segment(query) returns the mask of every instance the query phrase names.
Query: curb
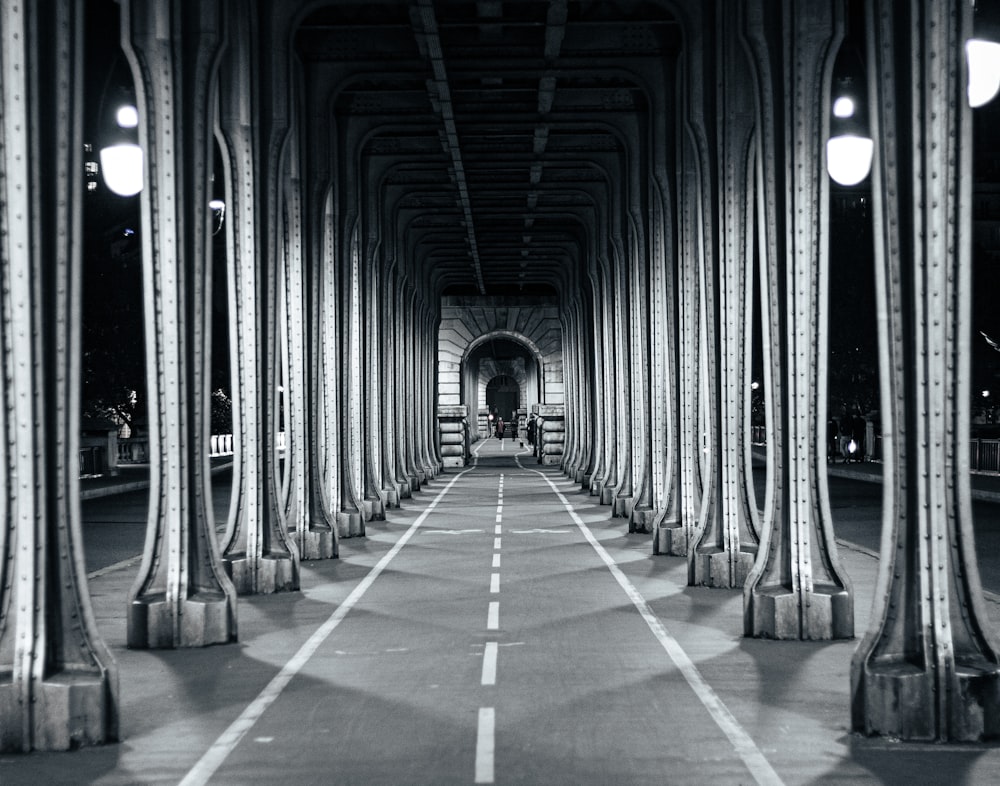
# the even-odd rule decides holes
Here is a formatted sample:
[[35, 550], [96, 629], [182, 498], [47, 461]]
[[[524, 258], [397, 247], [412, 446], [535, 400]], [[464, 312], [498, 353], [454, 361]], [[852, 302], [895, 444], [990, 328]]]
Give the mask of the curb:
[[[89, 500], [111, 496], [149, 488], [150, 484], [150, 480], [141, 480], [139, 481], [131, 481], [98, 488], [81, 490], [79, 497], [81, 501]], [[211, 467], [210, 473], [215, 474], [221, 471], [231, 468], [233, 464], [232, 460]]]

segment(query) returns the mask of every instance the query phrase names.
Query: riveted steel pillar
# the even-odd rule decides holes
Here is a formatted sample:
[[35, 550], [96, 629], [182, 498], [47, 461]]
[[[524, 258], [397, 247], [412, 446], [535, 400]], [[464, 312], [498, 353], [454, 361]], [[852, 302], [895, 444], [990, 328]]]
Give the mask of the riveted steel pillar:
[[230, 346], [235, 429], [232, 502], [222, 548], [224, 567], [239, 594], [258, 594], [298, 588], [298, 567], [294, 549], [288, 543], [276, 493], [278, 468], [274, 450], [277, 428], [275, 410], [267, 405], [276, 394], [275, 338], [277, 298], [277, 263], [261, 250], [265, 247], [258, 218], [262, 208], [258, 199], [259, 180], [256, 170], [255, 129], [250, 109], [254, 101], [251, 85], [250, 20], [240, 13], [230, 18], [234, 33], [220, 65], [220, 101], [219, 136], [225, 167], [227, 217], [222, 229], [226, 232], [230, 302]]
[[395, 305], [396, 293], [395, 264], [390, 262], [383, 266], [383, 283], [379, 292], [380, 334], [378, 360], [381, 368], [383, 397], [380, 426], [382, 431], [383, 445], [380, 456], [382, 479], [382, 491], [388, 507], [399, 507], [404, 488], [396, 476], [396, 463], [398, 432], [396, 424], [398, 371], [397, 350], [396, 314]]
[[743, 400], [750, 392], [744, 387], [745, 337], [743, 317], [748, 287], [752, 293], [752, 277], [747, 276], [748, 237], [747, 214], [751, 143], [754, 120], [752, 98], [745, 79], [747, 65], [737, 35], [735, 14], [732, 5], [716, 6], [716, 103], [714, 109], [714, 153], [717, 173], [710, 186], [715, 200], [714, 240], [717, 263], [705, 271], [708, 284], [706, 295], [711, 388], [708, 439], [710, 462], [700, 532], [690, 560], [690, 583], [719, 587], [742, 587], [757, 555], [757, 535], [748, 497], [744, 460]]
[[680, 106], [682, 122], [678, 131], [677, 152], [677, 220], [676, 311], [670, 315], [676, 322], [675, 367], [676, 371], [677, 439], [675, 507], [673, 516], [664, 520], [658, 528], [656, 550], [662, 554], [687, 556], [697, 533], [702, 503], [701, 372], [702, 308], [701, 273], [706, 247], [703, 213], [705, 209], [704, 186], [707, 176], [704, 155], [707, 145], [702, 117], [706, 98], [704, 89], [705, 31], [712, 29], [702, 22], [698, 5], [696, 15], [687, 22], [691, 35], [679, 65], [686, 77], [682, 83]]
[[772, 401], [775, 420], [768, 434], [777, 485], [762, 524], [761, 554], [745, 589], [745, 635], [785, 639], [829, 639], [853, 636], [853, 602], [850, 585], [838, 562], [827, 493], [825, 444], [828, 248], [827, 240], [829, 185], [822, 153], [836, 26], [833, 3], [791, 4], [779, 12], [762, 0], [746, 2], [746, 35], [754, 73], [758, 81], [763, 254], [768, 288], [771, 352], [770, 388], [764, 395]]
[[972, 7], [964, 0], [901, 3], [872, 0], [868, 3], [868, 55], [873, 134], [877, 147], [873, 184], [877, 291], [879, 298], [885, 476], [884, 535], [873, 623], [852, 661], [852, 717], [855, 731], [912, 740], [971, 741], [1000, 736], [1000, 651], [983, 606], [973, 539], [969, 468], [970, 374], [972, 119], [966, 96], [965, 42], [972, 36]]
[[[647, 230], [643, 224], [642, 197], [638, 187], [640, 182], [647, 184], [647, 172], [633, 172], [629, 179], [634, 182], [630, 199], [632, 207], [629, 213], [630, 226], [628, 256], [629, 260], [628, 281], [630, 304], [628, 347], [630, 388], [629, 405], [631, 438], [630, 477], [632, 496], [624, 513], [629, 517], [629, 532], [651, 532], [654, 515], [651, 485], [649, 367], [649, 251], [646, 240]], [[649, 163], [639, 158], [643, 167]]]
[[61, 750], [114, 741], [118, 732], [116, 664], [99, 637], [89, 600], [83, 557], [78, 483], [80, 359], [81, 217], [84, 194], [82, 150], [82, 6], [69, 0], [24, 3], [0, 1], [0, 160], [0, 351], [4, 372], [0, 377], [0, 472], [0, 751]]
[[599, 480], [599, 497], [602, 505], [611, 505], [618, 476], [619, 443], [618, 436], [618, 399], [616, 394], [617, 368], [620, 358], [617, 350], [614, 312], [616, 307], [614, 277], [609, 263], [605, 256], [599, 263], [601, 287], [600, 307], [602, 312], [600, 323], [603, 362], [603, 389], [602, 404], [605, 440], [604, 462]]
[[[632, 360], [630, 352], [630, 324], [633, 316], [630, 312], [628, 281], [630, 258], [621, 237], [622, 228], [615, 226], [612, 231], [611, 280], [611, 342], [615, 359], [613, 364], [614, 382], [612, 400], [615, 412], [615, 426], [613, 432], [615, 450], [614, 473], [602, 497], [602, 503], [611, 505], [613, 517], [626, 517], [634, 494], [632, 479], [632, 446], [633, 442], [631, 394]], [[615, 194], [611, 199], [618, 201], [622, 194]], [[618, 211], [612, 208], [612, 215], [617, 217]]]
[[412, 494], [411, 482], [407, 471], [406, 448], [408, 438], [406, 410], [409, 404], [407, 367], [406, 312], [409, 300], [404, 290], [407, 280], [398, 266], [394, 274], [395, 285], [391, 289], [393, 306], [392, 313], [395, 341], [394, 365], [396, 370], [395, 377], [395, 399], [397, 403], [393, 416], [396, 436], [394, 460], [394, 470], [396, 482], [402, 498], [410, 498]]
[[140, 111], [140, 143], [145, 151], [145, 186], [141, 198], [151, 460], [151, 479], [146, 546], [139, 574], [128, 596], [127, 637], [129, 647], [185, 647], [227, 642], [236, 640], [236, 592], [221, 563], [210, 501], [208, 391], [210, 348], [209, 182], [217, 85], [215, 70], [223, 40], [219, 6], [187, 0], [165, 3], [122, 2], [122, 44], [132, 69]]
[[[420, 410], [422, 426], [424, 467], [426, 475], [430, 480], [440, 475], [441, 465], [438, 450], [437, 431], [433, 416], [433, 403], [435, 399], [435, 371], [438, 367], [437, 352], [438, 319], [424, 299], [422, 326], [422, 392], [420, 402]], [[468, 434], [468, 424], [466, 420], [465, 429]]]
[[[380, 308], [382, 271], [375, 215], [364, 216], [367, 227], [362, 282], [363, 286], [362, 300], [364, 313], [363, 326], [363, 349], [364, 371], [363, 388], [365, 437], [364, 442], [364, 489], [366, 517], [370, 520], [385, 520], [386, 499], [384, 495], [381, 457], [384, 447], [381, 412], [384, 402], [380, 355], [383, 348], [381, 340], [381, 321], [382, 313]], [[369, 204], [369, 214], [374, 207]]]
[[321, 265], [307, 261], [307, 243], [309, 239], [304, 221], [302, 166], [298, 140], [298, 121], [294, 120], [285, 146], [282, 212], [284, 219], [285, 302], [288, 325], [288, 343], [287, 426], [285, 464], [291, 476], [292, 491], [286, 511], [286, 526], [300, 559], [327, 559], [336, 555], [338, 546], [335, 532], [321, 486], [319, 408], [316, 398], [320, 395], [318, 325], [323, 313], [319, 309], [319, 297]]
[[[360, 241], [355, 212], [351, 211], [343, 222], [348, 239], [343, 244], [345, 256], [339, 261], [340, 301], [340, 372], [337, 376], [340, 388], [340, 422], [341, 434], [339, 462], [341, 499], [338, 514], [339, 533], [342, 537], [364, 535], [364, 520], [363, 495], [364, 474], [363, 459], [364, 454], [363, 441], [361, 359], [362, 342], [361, 329], [361, 286]], [[355, 195], [348, 189], [348, 198], [354, 199]]]
[[601, 498], [609, 460], [610, 438], [608, 433], [609, 425], [609, 410], [606, 394], [608, 387], [606, 379], [608, 360], [604, 324], [605, 313], [602, 269], [596, 251], [592, 249], [592, 258], [589, 271], [589, 278], [591, 285], [591, 306], [592, 324], [586, 338], [592, 349], [592, 360], [593, 386], [592, 391], [594, 440], [593, 445], [594, 458], [589, 476], [584, 479], [591, 495]]

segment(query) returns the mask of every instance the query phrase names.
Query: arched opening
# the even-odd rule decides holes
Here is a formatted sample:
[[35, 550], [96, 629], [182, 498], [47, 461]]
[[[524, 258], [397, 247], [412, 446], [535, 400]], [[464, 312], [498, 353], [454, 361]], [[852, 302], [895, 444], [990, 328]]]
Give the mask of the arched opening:
[[520, 401], [520, 386], [516, 379], [502, 374], [492, 378], [486, 385], [486, 405], [489, 413], [500, 416], [507, 422], [512, 422], [515, 418], [517, 409], [521, 406]]

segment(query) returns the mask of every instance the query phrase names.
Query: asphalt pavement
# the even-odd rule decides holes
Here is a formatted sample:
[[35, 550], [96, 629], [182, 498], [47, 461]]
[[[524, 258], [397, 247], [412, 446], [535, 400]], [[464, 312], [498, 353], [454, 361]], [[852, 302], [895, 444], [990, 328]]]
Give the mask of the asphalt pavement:
[[[478, 466], [439, 477], [381, 522], [369, 522], [366, 538], [341, 540], [341, 559], [302, 563], [302, 592], [240, 598], [238, 644], [189, 650], [149, 651], [125, 649], [124, 599], [137, 571], [137, 561], [88, 558], [91, 596], [100, 631], [119, 663], [122, 742], [72, 752], [0, 756], [0, 784], [446, 784], [455, 783], [652, 784], [999, 783], [1000, 749], [993, 745], [920, 745], [854, 735], [849, 731], [849, 667], [857, 641], [779, 642], [742, 638], [742, 592], [686, 586], [686, 560], [652, 556], [648, 535], [628, 534], [626, 525], [555, 472], [532, 464], [509, 443], [478, 443]], [[867, 630], [878, 562], [870, 549], [841, 540], [841, 559], [854, 584], [856, 633]], [[145, 512], [136, 491], [121, 498], [119, 528], [140, 536]], [[115, 496], [84, 504], [85, 538], [92, 537], [93, 517], [112, 518]], [[843, 498], [838, 475], [830, 481], [834, 517], [854, 515]], [[220, 473], [214, 486], [216, 510], [225, 510], [229, 492]], [[1000, 623], [1000, 605], [986, 603], [990, 624]], [[872, 518], [870, 499], [858, 519]]]

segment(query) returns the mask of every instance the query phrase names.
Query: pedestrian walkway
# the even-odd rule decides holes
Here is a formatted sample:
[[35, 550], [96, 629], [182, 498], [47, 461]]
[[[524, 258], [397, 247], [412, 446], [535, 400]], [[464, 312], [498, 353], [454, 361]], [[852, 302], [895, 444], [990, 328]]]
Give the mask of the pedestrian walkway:
[[[626, 525], [554, 470], [541, 468], [511, 442], [477, 442], [475, 466], [441, 476], [381, 522], [369, 523], [366, 538], [341, 540], [341, 559], [302, 564], [302, 592], [240, 599], [238, 644], [193, 650], [139, 651], [125, 649], [124, 601], [138, 566], [109, 571], [89, 582], [99, 628], [119, 661], [122, 742], [71, 753], [0, 757], [0, 784], [467, 784], [471, 783], [626, 784], [1000, 783], [1000, 748], [986, 745], [919, 745], [859, 737], [849, 732], [849, 666], [856, 642], [774, 642], [742, 638], [742, 592], [687, 587], [684, 559], [651, 556], [648, 535], [628, 534]], [[842, 547], [841, 558], [854, 583], [857, 632], [868, 627], [877, 561], [865, 553]], [[992, 623], [1000, 621], [1000, 606], [988, 603]]]

